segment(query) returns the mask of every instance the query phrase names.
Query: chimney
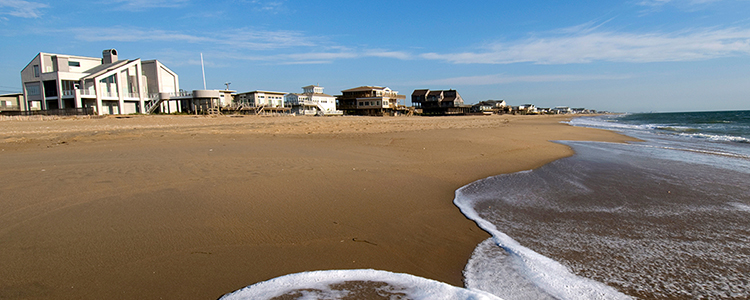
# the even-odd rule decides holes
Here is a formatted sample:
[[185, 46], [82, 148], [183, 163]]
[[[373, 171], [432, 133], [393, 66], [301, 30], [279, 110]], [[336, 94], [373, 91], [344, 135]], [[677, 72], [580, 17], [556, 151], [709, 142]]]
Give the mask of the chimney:
[[104, 64], [110, 64], [114, 62], [118, 61], [118, 55], [116, 49], [107, 49], [102, 52], [103, 59], [102, 62]]

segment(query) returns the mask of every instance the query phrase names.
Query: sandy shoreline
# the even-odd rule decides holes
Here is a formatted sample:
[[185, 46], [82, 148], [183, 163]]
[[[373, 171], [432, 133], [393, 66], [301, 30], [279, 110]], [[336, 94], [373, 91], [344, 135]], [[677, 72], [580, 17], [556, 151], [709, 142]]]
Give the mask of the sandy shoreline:
[[250, 284], [291, 273], [312, 270], [368, 268], [407, 273], [462, 286], [462, 269], [475, 246], [489, 236], [463, 217], [452, 202], [455, 189], [487, 176], [530, 169], [572, 154], [569, 148], [548, 140], [626, 141], [632, 139], [607, 131], [574, 127], [558, 123], [566, 117], [530, 116], [420, 117], [404, 118], [340, 117], [239, 117], [139, 116], [130, 118], [70, 119], [47, 121], [0, 121], [0, 176], [3, 182], [0, 199], [0, 298], [19, 299], [154, 299], [167, 298], [212, 299]]

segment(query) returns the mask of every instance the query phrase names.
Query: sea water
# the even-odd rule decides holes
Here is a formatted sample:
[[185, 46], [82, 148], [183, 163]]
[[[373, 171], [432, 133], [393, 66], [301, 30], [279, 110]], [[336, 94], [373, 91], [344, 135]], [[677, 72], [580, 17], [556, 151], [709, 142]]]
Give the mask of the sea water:
[[[478, 246], [465, 270], [467, 287], [488, 291], [507, 299], [534, 299], [543, 297], [575, 299], [591, 291], [602, 291], [600, 298], [617, 298], [626, 295], [644, 299], [750, 298], [750, 146], [750, 111], [665, 114], [636, 114], [573, 119], [571, 125], [611, 129], [644, 140], [628, 144], [581, 142], [561, 142], [575, 149], [576, 156], [559, 160], [532, 171], [497, 176], [470, 184], [457, 191], [456, 204], [467, 214], [489, 228], [494, 238]], [[536, 254], [564, 266], [553, 270], [539, 266]], [[576, 276], [616, 289], [616, 294], [590, 282], [576, 283]], [[583, 291], [570, 291], [571, 284]]]
[[368, 270], [324, 271], [288, 275], [254, 285], [226, 296], [227, 299], [269, 299], [282, 295], [290, 299], [339, 299], [349, 297], [365, 284], [383, 299], [497, 299], [604, 299], [651, 298], [674, 299], [717, 298], [750, 298], [750, 111], [665, 114], [634, 114], [575, 118], [570, 125], [616, 130], [644, 141], [626, 144], [583, 142], [559, 142], [574, 148], [576, 155], [553, 162], [538, 169], [492, 177], [469, 184], [456, 191], [455, 203], [464, 214], [494, 236], [477, 246], [464, 271], [466, 288], [451, 287], [446, 284], [410, 275]]

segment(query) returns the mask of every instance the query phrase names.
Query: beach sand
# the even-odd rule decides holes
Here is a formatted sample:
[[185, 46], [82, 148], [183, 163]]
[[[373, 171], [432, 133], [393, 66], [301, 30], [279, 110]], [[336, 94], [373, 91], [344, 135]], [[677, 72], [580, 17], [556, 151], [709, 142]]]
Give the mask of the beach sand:
[[0, 267], [0, 299], [212, 299], [257, 282], [292, 273], [313, 270], [370, 268], [411, 274], [461, 286], [463, 266], [478, 243], [490, 236], [462, 215], [452, 202], [456, 188], [491, 175], [531, 169], [573, 153], [568, 147], [548, 140], [589, 140], [618, 142], [632, 140], [612, 132], [570, 126], [558, 123], [568, 117], [551, 116], [377, 117], [280, 117], [112, 116], [104, 118], [79, 118], [0, 121]]

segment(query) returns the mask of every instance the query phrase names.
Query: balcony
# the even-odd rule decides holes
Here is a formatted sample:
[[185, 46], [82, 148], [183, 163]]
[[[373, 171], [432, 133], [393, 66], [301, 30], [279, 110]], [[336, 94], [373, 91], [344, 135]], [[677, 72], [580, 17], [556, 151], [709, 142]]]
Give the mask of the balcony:
[[63, 90], [62, 93], [63, 98], [70, 98], [75, 96], [75, 90]]
[[82, 98], [95, 98], [96, 96], [95, 90], [93, 88], [91, 89], [81, 89], [80, 92]]
[[119, 94], [115, 91], [116, 92], [111, 92], [103, 91], [101, 92], [102, 98], [119, 98]]

